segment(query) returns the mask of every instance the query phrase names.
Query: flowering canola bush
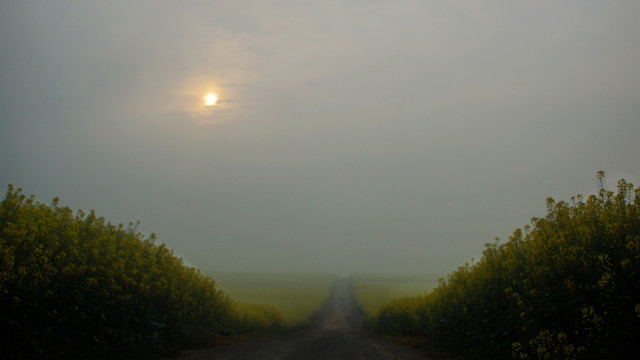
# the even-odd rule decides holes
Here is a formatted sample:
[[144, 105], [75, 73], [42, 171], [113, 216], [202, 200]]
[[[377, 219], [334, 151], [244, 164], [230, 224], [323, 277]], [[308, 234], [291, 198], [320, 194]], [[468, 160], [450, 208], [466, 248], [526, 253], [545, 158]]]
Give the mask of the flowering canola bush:
[[640, 352], [640, 205], [640, 190], [624, 180], [618, 181], [617, 194], [604, 188], [604, 172], [599, 172], [600, 191], [586, 199], [579, 195], [566, 202], [547, 199], [547, 215], [543, 218], [533, 218], [531, 224], [515, 231], [506, 244], [487, 244], [481, 259], [473, 265], [465, 264], [441, 281], [438, 287], [426, 295], [399, 299], [385, 305], [374, 322], [380, 330], [414, 336], [426, 337], [438, 343], [466, 348], [469, 354], [496, 359], [635, 359]]
[[2, 359], [55, 359], [116, 358], [146, 356], [158, 350], [207, 338], [237, 333], [261, 332], [280, 327], [283, 321], [274, 310], [266, 307], [242, 307], [232, 302], [210, 277], [204, 276], [196, 269], [186, 266], [163, 244], [157, 245], [153, 234], [148, 238], [136, 232], [134, 226], [113, 225], [91, 211], [88, 215], [81, 211], [74, 213], [68, 207], [59, 207], [57, 198], [48, 206], [38, 202], [10, 186], [5, 198], [0, 204], [0, 328], [0, 352]]

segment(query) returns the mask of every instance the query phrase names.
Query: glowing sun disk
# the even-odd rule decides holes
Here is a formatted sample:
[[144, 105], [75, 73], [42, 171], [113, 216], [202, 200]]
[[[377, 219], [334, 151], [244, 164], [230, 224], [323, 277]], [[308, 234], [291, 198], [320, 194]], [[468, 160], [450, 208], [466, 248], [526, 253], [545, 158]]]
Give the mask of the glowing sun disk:
[[208, 93], [205, 97], [205, 105], [207, 106], [211, 106], [215, 105], [217, 100], [217, 96], [213, 93]]

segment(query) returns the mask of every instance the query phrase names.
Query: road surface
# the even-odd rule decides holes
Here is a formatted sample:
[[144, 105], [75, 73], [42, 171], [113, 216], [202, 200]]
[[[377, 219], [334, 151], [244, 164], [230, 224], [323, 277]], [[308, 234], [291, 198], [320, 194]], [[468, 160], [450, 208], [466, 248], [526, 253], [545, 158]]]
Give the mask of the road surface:
[[207, 349], [183, 351], [180, 356], [179, 360], [203, 360], [216, 359], [237, 360], [262, 359], [267, 360], [334, 359], [380, 360], [403, 359], [409, 360], [426, 359], [442, 359], [446, 357], [427, 356], [410, 347], [399, 344], [389, 342], [374, 336], [363, 330], [362, 326], [363, 316], [356, 305], [351, 282], [347, 279], [339, 279], [335, 282], [329, 298], [309, 329], [289, 334], [262, 338], [230, 345], [219, 346]]

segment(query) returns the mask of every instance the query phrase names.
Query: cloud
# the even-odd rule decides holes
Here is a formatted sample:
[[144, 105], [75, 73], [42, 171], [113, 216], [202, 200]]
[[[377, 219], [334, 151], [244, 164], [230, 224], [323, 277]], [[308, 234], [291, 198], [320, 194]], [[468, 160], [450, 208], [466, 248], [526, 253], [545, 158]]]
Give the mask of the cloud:
[[[640, 174], [635, 156], [637, 152], [639, 75], [638, 2], [558, 2], [340, 1], [305, 3], [294, 1], [175, 2], [171, 1], [33, 3], [27, 0], [4, 5], [0, 17], [0, 107], [3, 111], [0, 150], [1, 182], [11, 182], [47, 199], [57, 195], [74, 208], [94, 209], [114, 221], [142, 220], [142, 225], [196, 264], [218, 270], [425, 271], [449, 271], [476, 254], [496, 236], [505, 237], [533, 216], [540, 216], [547, 196], [565, 199], [574, 194], [594, 191], [594, 172], [602, 168], [610, 174]], [[214, 91], [220, 99], [214, 108], [203, 107], [203, 96]], [[282, 248], [297, 256], [289, 262], [282, 259]]]

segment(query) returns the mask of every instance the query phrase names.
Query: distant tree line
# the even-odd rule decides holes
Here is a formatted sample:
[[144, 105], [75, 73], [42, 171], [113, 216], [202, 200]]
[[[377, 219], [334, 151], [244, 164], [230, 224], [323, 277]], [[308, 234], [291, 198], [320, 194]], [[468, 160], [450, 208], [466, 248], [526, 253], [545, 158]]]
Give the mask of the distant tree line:
[[496, 359], [636, 359], [640, 351], [640, 190], [624, 180], [618, 182], [617, 193], [607, 190], [604, 184], [604, 172], [598, 172], [599, 192], [585, 199], [579, 195], [566, 202], [547, 199], [547, 215], [543, 218], [532, 218], [531, 225], [515, 231], [506, 244], [487, 244], [481, 259], [472, 265], [466, 264], [442, 280], [438, 288], [425, 295], [395, 300], [384, 307], [374, 322], [381, 331], [424, 337], [437, 343], [466, 349], [468, 355]]
[[136, 225], [114, 225], [92, 212], [86, 213], [59, 206], [56, 198], [48, 207], [9, 185], [5, 198], [0, 203], [0, 352], [1, 359], [68, 359], [144, 357], [167, 348], [229, 334], [273, 331], [283, 326], [282, 317], [273, 308], [235, 304], [225, 293], [218, 289], [213, 279], [203, 275], [196, 269], [188, 267], [163, 244], [156, 244], [154, 234], [147, 238], [136, 231]]

